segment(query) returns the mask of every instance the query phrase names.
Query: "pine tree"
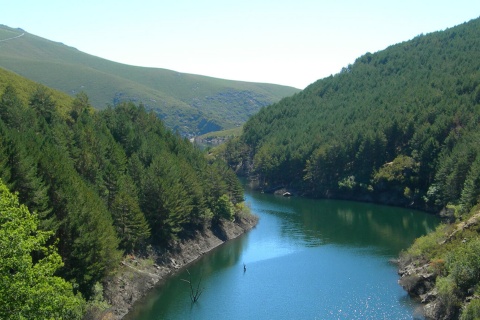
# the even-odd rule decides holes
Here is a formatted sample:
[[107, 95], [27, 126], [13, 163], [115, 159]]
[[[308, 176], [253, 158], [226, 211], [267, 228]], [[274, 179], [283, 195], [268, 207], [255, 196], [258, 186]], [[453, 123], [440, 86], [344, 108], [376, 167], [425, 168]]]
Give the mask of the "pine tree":
[[124, 177], [120, 183], [121, 185], [119, 191], [116, 193], [111, 205], [111, 211], [116, 231], [120, 241], [120, 246], [124, 251], [128, 253], [144, 248], [146, 241], [150, 236], [150, 229], [143, 213], [140, 208], [136, 195], [137, 193], [131, 180], [129, 177]]
[[7, 130], [5, 124], [0, 120], [0, 179], [8, 186], [11, 179], [11, 169], [9, 165], [9, 158], [8, 147], [10, 143], [10, 140], [7, 134]]
[[[38, 161], [35, 150], [40, 143], [35, 137], [35, 135], [30, 135], [28, 143], [23, 137], [28, 135], [22, 137], [18, 137], [10, 141], [9, 150], [9, 165], [11, 169], [11, 188], [17, 192], [21, 202], [27, 205], [28, 208], [38, 214], [42, 220], [41, 224], [42, 228], [50, 224], [49, 222], [51, 210], [49, 206], [48, 191], [48, 186], [46, 185], [38, 172], [37, 165]], [[28, 146], [33, 143], [36, 148]]]
[[476, 204], [480, 201], [480, 155], [477, 155], [477, 157], [473, 163], [467, 176], [461, 195], [460, 201], [462, 213], [466, 213]]
[[44, 118], [47, 123], [51, 123], [56, 115], [56, 104], [47, 88], [43, 86], [38, 86], [36, 90], [32, 95], [29, 102], [30, 107], [35, 110], [38, 115]]
[[12, 86], [8, 85], [5, 89], [1, 97], [0, 102], [0, 116], [2, 119], [9, 127], [19, 129], [22, 125], [20, 119], [20, 115], [23, 109], [23, 105], [17, 95], [16, 89]]
[[83, 113], [88, 112], [92, 112], [93, 107], [90, 104], [89, 99], [85, 92], [81, 92], [76, 95], [76, 96], [72, 104], [72, 109], [71, 107], [70, 115], [74, 122], [78, 121], [77, 120]]

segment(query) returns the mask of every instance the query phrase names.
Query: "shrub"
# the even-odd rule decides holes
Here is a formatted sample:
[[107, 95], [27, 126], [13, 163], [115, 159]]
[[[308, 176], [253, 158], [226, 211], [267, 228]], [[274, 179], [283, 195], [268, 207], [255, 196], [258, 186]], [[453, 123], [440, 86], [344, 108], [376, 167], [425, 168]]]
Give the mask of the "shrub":
[[240, 218], [238, 219], [245, 218], [246, 218], [252, 215], [250, 209], [245, 203], [246, 202], [243, 202], [235, 204], [235, 217]]
[[414, 243], [405, 253], [413, 257], [419, 257], [423, 256], [429, 259], [433, 258], [436, 250], [438, 249], [438, 244], [444, 239], [446, 226], [442, 224], [436, 228], [436, 230], [424, 236], [417, 238]]
[[436, 286], [438, 290], [438, 297], [440, 301], [445, 309], [445, 314], [449, 314], [449, 313], [459, 306], [460, 300], [458, 297], [458, 288], [455, 283], [451, 277], [438, 277], [436, 281]]
[[480, 319], [480, 299], [474, 299], [463, 308], [460, 318], [460, 320], [471, 320]]
[[446, 261], [446, 265], [450, 275], [460, 289], [465, 291], [476, 285], [480, 279], [480, 239], [474, 239], [462, 245], [457, 246], [454, 251], [450, 252], [447, 256]]

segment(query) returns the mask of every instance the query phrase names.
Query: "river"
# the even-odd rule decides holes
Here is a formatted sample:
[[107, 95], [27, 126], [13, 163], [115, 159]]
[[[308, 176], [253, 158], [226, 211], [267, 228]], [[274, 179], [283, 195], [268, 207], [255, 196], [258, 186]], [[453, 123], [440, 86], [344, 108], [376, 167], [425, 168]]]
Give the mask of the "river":
[[[397, 257], [400, 251], [408, 247], [414, 239], [434, 229], [439, 222], [434, 216], [422, 212], [378, 205], [344, 201], [306, 199], [295, 197], [289, 198], [247, 191], [245, 196], [252, 212], [260, 217], [257, 227], [248, 233], [210, 252], [181, 272], [165, 281], [138, 303], [125, 319], [212, 319], [216, 320], [235, 319], [422, 319], [417, 310], [417, 306], [397, 283], [398, 278], [396, 266], [389, 261]], [[204, 290], [196, 304], [191, 304], [188, 279], [192, 280], [193, 287]]]

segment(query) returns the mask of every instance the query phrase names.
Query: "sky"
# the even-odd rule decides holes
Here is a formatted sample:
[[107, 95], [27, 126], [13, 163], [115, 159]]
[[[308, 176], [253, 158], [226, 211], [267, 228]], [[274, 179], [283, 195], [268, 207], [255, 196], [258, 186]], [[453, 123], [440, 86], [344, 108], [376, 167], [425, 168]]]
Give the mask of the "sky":
[[238, 0], [234, 1], [228, 0], [93, 0], [72, 1], [60, 0], [29, 0], [15, 1], [1, 0], [0, 23], [15, 28], [21, 28], [28, 32], [47, 39], [63, 43], [84, 52], [113, 61], [132, 65], [163, 68], [183, 72], [234, 80], [280, 84], [302, 89], [319, 79], [335, 74], [367, 52], [374, 53], [394, 44], [409, 40], [418, 35], [447, 29], [480, 16], [480, 0], [405, 0], [401, 1], [377, 0]]

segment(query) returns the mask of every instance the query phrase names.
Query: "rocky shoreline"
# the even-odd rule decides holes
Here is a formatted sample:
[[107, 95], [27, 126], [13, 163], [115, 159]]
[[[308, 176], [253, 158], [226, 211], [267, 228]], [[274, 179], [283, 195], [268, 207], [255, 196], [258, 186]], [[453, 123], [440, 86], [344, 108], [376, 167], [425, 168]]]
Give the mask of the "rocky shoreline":
[[430, 263], [425, 261], [421, 262], [415, 261], [404, 262], [400, 261], [398, 273], [400, 277], [398, 282], [411, 297], [421, 303], [421, 314], [427, 319], [449, 319], [450, 314], [446, 315], [442, 314], [443, 311], [442, 304], [438, 297], [438, 293], [435, 286], [436, 278], [437, 275], [431, 271]]
[[[478, 235], [478, 230], [480, 223], [480, 211], [479, 211], [464, 221], [458, 221], [450, 225], [449, 228], [441, 233], [441, 238], [434, 240], [436, 245], [430, 249], [436, 251], [435, 258], [427, 258], [423, 255], [410, 257], [408, 254], [401, 255], [398, 261], [398, 273], [400, 276], [399, 283], [408, 293], [412, 297], [420, 302], [422, 307], [422, 313], [426, 319], [444, 320], [451, 319], [457, 319], [459, 316], [472, 300], [479, 300], [478, 294], [473, 287], [463, 292], [458, 292], [458, 295], [445, 296], [439, 293], [437, 282], [438, 277], [446, 277], [445, 262], [447, 252], [454, 250], [459, 246], [464, 246], [470, 241], [474, 241]], [[451, 214], [441, 213], [451, 220]]]
[[234, 222], [223, 220], [218, 227], [197, 231], [191, 239], [180, 241], [174, 245], [173, 249], [160, 254], [156, 253], [151, 253], [147, 258], [140, 258], [133, 256], [126, 256], [117, 272], [104, 283], [104, 296], [110, 307], [107, 311], [103, 312], [97, 319], [107, 320], [113, 320], [122, 319], [131, 309], [136, 301], [142, 298], [160, 282], [176, 272], [179, 269], [193, 262], [206, 253], [226, 242], [239, 236], [256, 226], [258, 219], [256, 216], [252, 216], [242, 218]]

